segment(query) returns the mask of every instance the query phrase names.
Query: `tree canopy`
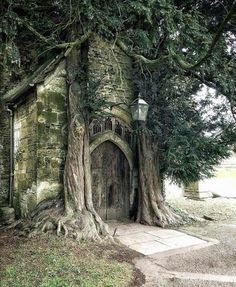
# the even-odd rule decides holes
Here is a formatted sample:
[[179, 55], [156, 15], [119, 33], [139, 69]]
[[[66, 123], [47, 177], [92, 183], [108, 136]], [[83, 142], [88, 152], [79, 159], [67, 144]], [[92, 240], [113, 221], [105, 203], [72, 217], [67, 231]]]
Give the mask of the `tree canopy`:
[[[136, 93], [140, 92], [150, 104], [150, 109], [147, 127], [155, 139], [156, 146], [159, 150], [162, 174], [170, 176], [174, 180], [187, 183], [210, 175], [213, 168], [221, 159], [229, 155], [230, 147], [235, 141], [235, 115], [236, 93], [235, 89], [236, 63], [235, 55], [236, 51], [235, 41], [236, 33], [236, 1], [228, 0], [211, 1], [147, 0], [140, 1], [134, 0], [115, 1], [105, 0], [57, 0], [53, 1], [25, 0], [2, 0], [0, 15], [2, 19], [0, 30], [0, 37], [1, 95], [47, 60], [61, 54], [65, 57], [70, 49], [80, 44], [81, 37], [88, 37], [94, 33], [117, 45], [134, 60]], [[205, 87], [211, 87], [213, 92], [206, 97], [202, 97], [198, 92]]]

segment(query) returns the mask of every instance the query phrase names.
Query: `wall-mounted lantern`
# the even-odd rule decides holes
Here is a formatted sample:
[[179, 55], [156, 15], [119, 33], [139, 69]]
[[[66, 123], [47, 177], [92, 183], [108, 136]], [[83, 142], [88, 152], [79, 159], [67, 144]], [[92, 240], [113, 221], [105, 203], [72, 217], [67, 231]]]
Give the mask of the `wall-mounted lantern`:
[[132, 118], [135, 121], [146, 121], [148, 111], [149, 107], [148, 103], [141, 98], [140, 97], [140, 93], [138, 97], [138, 98], [133, 101], [130, 106]]

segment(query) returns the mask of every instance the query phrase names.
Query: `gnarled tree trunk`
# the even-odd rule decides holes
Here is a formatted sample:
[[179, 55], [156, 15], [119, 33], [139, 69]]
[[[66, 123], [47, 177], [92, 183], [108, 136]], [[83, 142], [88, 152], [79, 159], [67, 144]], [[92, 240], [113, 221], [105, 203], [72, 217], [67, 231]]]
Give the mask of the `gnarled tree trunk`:
[[138, 136], [138, 143], [139, 165], [139, 195], [138, 210], [137, 221], [141, 223], [151, 225], [155, 225], [163, 227], [170, 224], [174, 224], [180, 216], [176, 214], [165, 204], [161, 189], [162, 189], [160, 177], [160, 169], [158, 153], [157, 145], [155, 145], [151, 136], [147, 135], [143, 131], [139, 131]]
[[[64, 196], [63, 200], [59, 200], [55, 199], [40, 203], [31, 215], [31, 223], [27, 225], [23, 228], [31, 233], [29, 234], [37, 234], [41, 232], [56, 231], [58, 235], [62, 235], [72, 237], [77, 239], [86, 238], [98, 240], [102, 237], [111, 237], [108, 232], [108, 228], [94, 209], [92, 199], [92, 188], [89, 137], [89, 112], [86, 105], [88, 95], [87, 90], [88, 77], [87, 64], [88, 47], [85, 43], [78, 48], [74, 48], [66, 58], [67, 64], [68, 100], [68, 139], [67, 154], [64, 172]], [[137, 221], [144, 224], [163, 226], [176, 222], [181, 217], [175, 214], [164, 202], [161, 190], [158, 155], [151, 137], [142, 132], [139, 132], [138, 138], [139, 168], [139, 191], [137, 213]]]
[[[40, 203], [32, 213], [30, 223], [23, 221], [23, 230], [33, 236], [43, 232], [51, 231], [52, 232], [56, 231], [57, 235], [69, 236], [78, 240], [82, 238], [95, 240], [99, 240], [102, 237], [111, 238], [108, 231], [108, 227], [102, 220], [94, 209], [92, 199], [92, 188], [90, 156], [89, 137], [89, 114], [86, 108], [87, 84], [87, 56], [88, 48], [86, 43], [79, 48], [74, 48], [66, 58], [67, 64], [68, 100], [67, 106], [68, 122], [68, 140], [67, 153], [64, 172], [64, 199], [58, 199], [46, 200]], [[13, 227], [19, 226], [22, 227], [22, 222], [17, 222]]]
[[[89, 123], [88, 116], [83, 106], [86, 94], [85, 90], [87, 85], [85, 76], [78, 76], [77, 73], [78, 69], [85, 69], [84, 67], [86, 59], [86, 52], [78, 54], [75, 49], [68, 58], [67, 61], [67, 68], [69, 85], [68, 100], [68, 144], [67, 155], [64, 174], [64, 192], [65, 196], [64, 200], [65, 206], [65, 216], [61, 222], [66, 234], [71, 229], [76, 237], [83, 237], [87, 238], [98, 239], [100, 234], [103, 235], [108, 235], [108, 230], [106, 225], [94, 209], [92, 200], [91, 169], [89, 143]], [[78, 59], [78, 57], [84, 57], [84, 59]], [[85, 48], [82, 45], [81, 49]]]

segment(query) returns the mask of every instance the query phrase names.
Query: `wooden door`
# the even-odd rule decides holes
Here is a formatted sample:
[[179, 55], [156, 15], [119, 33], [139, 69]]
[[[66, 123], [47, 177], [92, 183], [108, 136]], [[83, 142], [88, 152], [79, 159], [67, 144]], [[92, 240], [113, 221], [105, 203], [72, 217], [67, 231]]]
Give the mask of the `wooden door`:
[[109, 141], [106, 141], [100, 145], [93, 151], [91, 156], [92, 178], [93, 202], [95, 209], [103, 220], [111, 220], [124, 218], [128, 218], [129, 212], [130, 179], [130, 169], [129, 164], [124, 154], [116, 145]]

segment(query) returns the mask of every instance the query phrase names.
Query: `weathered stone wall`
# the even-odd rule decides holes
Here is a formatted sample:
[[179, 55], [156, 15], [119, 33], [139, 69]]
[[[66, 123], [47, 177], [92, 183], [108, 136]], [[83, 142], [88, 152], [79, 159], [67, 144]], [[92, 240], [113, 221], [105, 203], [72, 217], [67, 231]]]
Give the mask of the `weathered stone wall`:
[[192, 198], [208, 198], [213, 196], [232, 197], [236, 197], [236, 154], [232, 152], [232, 156], [225, 160], [224, 160], [217, 166], [215, 168], [214, 176], [210, 178], [205, 179], [195, 183], [189, 186], [185, 187], [185, 196]]
[[37, 166], [36, 156], [37, 154], [37, 117], [36, 98], [35, 94], [29, 94], [26, 100], [17, 106], [14, 113], [14, 189], [13, 204], [15, 208], [17, 216], [25, 216], [35, 205], [37, 201], [36, 190]]
[[134, 97], [133, 77], [132, 60], [120, 50], [117, 46], [107, 42], [95, 36], [90, 42], [89, 55], [89, 65], [90, 77], [95, 80], [99, 81], [99, 87], [97, 93], [108, 101], [115, 103], [126, 103], [126, 105], [120, 105], [116, 106], [111, 110], [108, 112], [111, 113], [115, 116], [119, 117], [127, 123], [131, 123], [131, 119], [128, 106], [132, 101]]
[[[65, 159], [66, 151], [66, 131], [67, 127], [66, 116], [66, 98], [67, 92], [65, 62], [62, 62], [54, 72], [45, 79], [44, 83], [37, 86], [37, 116], [38, 130], [37, 163], [37, 203], [47, 198], [54, 197], [63, 190], [62, 182]], [[101, 97], [106, 97], [108, 101], [117, 103], [124, 102], [128, 104], [132, 101], [133, 94], [132, 79], [132, 61], [123, 53], [119, 49], [108, 43], [95, 38], [90, 44], [89, 55], [89, 63], [90, 77], [100, 82], [98, 93]], [[114, 114], [122, 119], [126, 122], [130, 123], [130, 115], [127, 110], [127, 106], [121, 106], [113, 110]]]
[[[35, 95], [27, 95], [27, 100], [18, 105], [15, 111], [14, 134], [15, 132], [15, 166], [14, 189], [14, 205], [18, 216], [24, 216], [40, 202], [45, 199], [52, 198], [58, 195], [63, 189], [63, 175], [66, 152], [67, 128], [67, 109], [66, 104], [67, 90], [65, 62], [61, 62], [58, 67], [45, 78], [44, 82], [39, 84], [35, 90]], [[95, 38], [90, 44], [89, 57], [89, 65], [90, 77], [101, 82], [97, 93], [102, 97], [106, 97], [109, 102], [119, 103], [124, 102], [128, 104], [132, 101], [133, 97], [132, 74], [132, 61], [116, 47], [112, 45]], [[119, 105], [110, 111], [114, 116], [119, 118], [129, 126], [131, 123], [131, 118], [127, 105]]]
[[34, 95], [27, 95], [27, 99], [16, 107], [14, 115], [14, 205], [17, 216], [26, 216], [40, 202], [45, 199], [54, 197], [62, 191], [62, 179], [65, 159], [66, 125], [66, 93], [65, 70], [65, 64], [61, 63], [54, 72], [45, 79], [44, 83], [39, 85], [36, 90]]
[[[134, 98], [133, 71], [132, 60], [126, 55], [115, 45], [96, 37], [90, 40], [89, 55], [89, 66], [90, 78], [99, 82], [99, 87], [97, 91], [97, 95], [109, 102], [111, 107], [114, 104], [113, 108], [107, 110], [109, 116], [106, 119], [103, 123], [99, 124], [99, 121], [89, 128], [95, 128], [95, 134], [92, 129], [90, 131], [91, 152], [99, 148], [99, 144], [109, 141], [117, 145], [123, 152], [128, 160], [131, 172], [130, 175], [130, 187], [125, 190], [129, 193], [129, 207], [133, 205], [135, 191], [137, 188], [137, 182], [135, 175], [137, 172], [134, 166], [132, 149], [134, 148], [133, 145], [132, 136], [130, 132], [132, 129], [132, 121], [129, 106]], [[109, 126], [109, 120], [110, 119], [111, 123]]]
[[2, 106], [0, 106], [0, 206], [8, 206], [9, 202], [9, 181], [10, 155], [10, 119], [9, 114], [5, 111], [4, 110]]
[[42, 84], [37, 87], [37, 102], [38, 116], [37, 120], [38, 126], [38, 139], [37, 162], [37, 203], [45, 199], [54, 197], [61, 192], [63, 188], [62, 183], [64, 166], [66, 151], [66, 135], [67, 123], [66, 112], [67, 114], [66, 105], [67, 88], [66, 79], [65, 62], [62, 62], [51, 75], [48, 76]]

